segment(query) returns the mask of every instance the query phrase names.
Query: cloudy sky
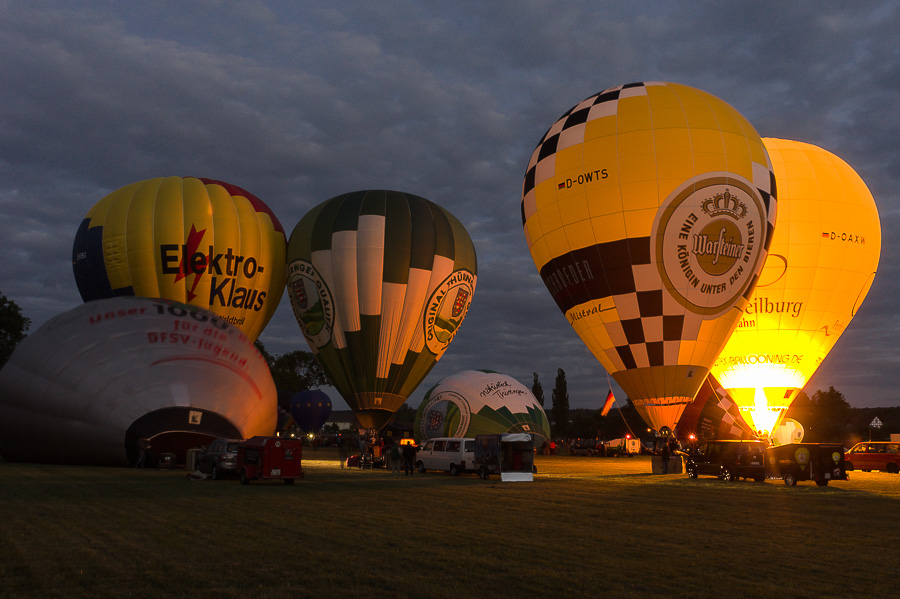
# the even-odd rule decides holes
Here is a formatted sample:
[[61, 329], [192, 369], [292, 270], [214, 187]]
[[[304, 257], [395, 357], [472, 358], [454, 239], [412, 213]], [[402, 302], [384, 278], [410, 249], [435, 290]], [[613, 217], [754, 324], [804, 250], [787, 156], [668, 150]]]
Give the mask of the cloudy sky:
[[[426, 389], [442, 377], [468, 368], [487, 368], [510, 374], [530, 386], [532, 372], [538, 372], [548, 397], [558, 368], [566, 370], [571, 407], [597, 407], [606, 392], [606, 373], [574, 333], [541, 282], [525, 245], [520, 216], [521, 183], [529, 156], [546, 129], [573, 104], [607, 87], [640, 80], [674, 81], [703, 89], [729, 102], [755, 125], [761, 135], [811, 142], [839, 155], [859, 172], [877, 200], [884, 232], [880, 269], [865, 304], [805, 391], [836, 386], [854, 407], [900, 405], [900, 359], [895, 353], [899, 331], [900, 262], [895, 249], [900, 219], [900, 2], [594, 2], [423, 2], [295, 1], [43, 2], [5, 0], [0, 7], [0, 292], [18, 303], [36, 328], [50, 317], [82, 303], [72, 275], [71, 250], [76, 228], [93, 204], [113, 190], [138, 180], [169, 175], [200, 176], [224, 180], [249, 190], [270, 205], [289, 232], [311, 206], [340, 193], [367, 188], [397, 189], [424, 196], [450, 209], [469, 229], [478, 253], [480, 278], [469, 315], [447, 353], [408, 402], [416, 407]], [[285, 298], [261, 339], [272, 353], [308, 349]]]

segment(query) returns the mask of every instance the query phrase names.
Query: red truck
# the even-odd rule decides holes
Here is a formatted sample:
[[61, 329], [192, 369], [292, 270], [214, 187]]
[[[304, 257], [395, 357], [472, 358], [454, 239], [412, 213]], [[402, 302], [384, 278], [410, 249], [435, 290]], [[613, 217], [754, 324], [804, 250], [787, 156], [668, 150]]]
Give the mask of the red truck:
[[293, 484], [295, 480], [304, 476], [304, 472], [301, 465], [302, 449], [301, 440], [288, 438], [263, 436], [255, 436], [238, 444], [237, 469], [242, 484], [249, 484], [250, 480], [267, 479], [281, 479], [287, 484]]

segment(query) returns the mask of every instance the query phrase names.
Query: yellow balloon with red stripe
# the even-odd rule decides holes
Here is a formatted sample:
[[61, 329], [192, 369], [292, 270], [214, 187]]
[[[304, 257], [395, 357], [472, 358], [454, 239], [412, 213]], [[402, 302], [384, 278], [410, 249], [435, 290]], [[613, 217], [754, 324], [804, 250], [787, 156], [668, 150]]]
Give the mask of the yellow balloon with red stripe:
[[775, 215], [774, 179], [763, 143], [750, 123], [731, 106], [704, 91], [673, 83], [643, 82], [607, 89], [578, 103], [552, 125], [534, 151], [524, 179], [521, 209], [525, 236], [540, 275], [557, 304], [581, 339], [628, 395], [644, 419], [655, 429], [673, 429], [685, 406], [691, 402], [738, 319], [762, 267]]
[[269, 207], [254, 195], [236, 186], [217, 180], [189, 177], [164, 177], [137, 182], [110, 193], [92, 208], [78, 229], [73, 248], [73, 268], [77, 285], [84, 301], [119, 296], [137, 296], [169, 299], [208, 309], [239, 328], [251, 341], [256, 339], [276, 310], [284, 290], [286, 239], [283, 227]]
[[765, 436], [772, 434], [796, 396], [812, 376], [855, 315], [872, 284], [880, 258], [881, 230], [877, 207], [870, 191], [857, 173], [844, 160], [821, 148], [803, 142], [765, 138], [764, 142], [772, 162], [779, 191], [779, 215], [769, 254], [758, 284], [738, 324], [711, 370], [739, 407], [744, 420]]

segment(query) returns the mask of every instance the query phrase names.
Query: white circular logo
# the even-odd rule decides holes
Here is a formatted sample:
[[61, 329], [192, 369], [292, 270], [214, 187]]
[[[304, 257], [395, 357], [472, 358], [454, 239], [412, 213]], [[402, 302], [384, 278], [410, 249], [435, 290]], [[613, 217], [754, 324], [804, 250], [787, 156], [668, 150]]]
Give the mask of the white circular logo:
[[434, 291], [428, 301], [423, 323], [427, 348], [436, 356], [440, 357], [455, 335], [470, 306], [476, 281], [475, 275], [465, 269], [454, 272], [443, 281]]
[[295, 317], [304, 335], [312, 347], [321, 348], [331, 340], [334, 323], [334, 305], [329, 288], [319, 273], [311, 263], [301, 260], [297, 260], [288, 265], [287, 282], [287, 289]]
[[733, 174], [713, 173], [690, 180], [674, 190], [660, 208], [651, 235], [655, 248], [652, 257], [666, 288], [672, 297], [692, 312], [710, 316], [718, 316], [731, 308], [751, 284], [764, 245], [767, 217], [761, 198], [752, 183]]

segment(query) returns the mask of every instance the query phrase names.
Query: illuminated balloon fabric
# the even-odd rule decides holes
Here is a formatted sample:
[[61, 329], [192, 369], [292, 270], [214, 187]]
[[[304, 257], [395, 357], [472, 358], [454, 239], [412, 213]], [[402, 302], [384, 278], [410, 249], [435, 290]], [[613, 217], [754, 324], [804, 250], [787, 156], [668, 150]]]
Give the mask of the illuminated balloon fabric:
[[92, 208], [78, 230], [73, 247], [73, 268], [77, 285], [84, 301], [123, 295], [166, 298], [212, 310], [239, 328], [252, 340], [256, 339], [274, 313], [283, 294], [286, 239], [283, 227], [269, 208], [260, 200], [243, 189], [219, 181], [188, 177], [166, 177], [137, 182], [110, 193]]
[[632, 400], [644, 419], [655, 429], [673, 428], [685, 405], [693, 399], [736, 321], [762, 266], [775, 216], [775, 182], [762, 141], [751, 125], [734, 109], [709, 93], [674, 83], [646, 82], [610, 88], [575, 105], [549, 129], [533, 153], [524, 179], [521, 209], [526, 240], [540, 274], [560, 309], [584, 342]]
[[876, 204], [864, 182], [848, 164], [830, 152], [806, 143], [766, 138], [765, 143], [774, 167], [779, 190], [779, 216], [768, 258], [756, 289], [744, 309], [743, 317], [711, 370], [741, 407], [745, 420], [763, 433], [772, 432], [796, 396], [812, 376], [852, 319], [869, 290], [878, 266], [881, 244], [881, 230]]
[[331, 415], [332, 409], [332, 403], [328, 395], [319, 390], [305, 390], [296, 394], [291, 403], [291, 415], [299, 428], [305, 432], [312, 433], [320, 429]]
[[689, 436], [693, 435], [695, 440], [722, 439], [756, 439], [755, 431], [743, 420], [739, 408], [725, 390], [711, 374], [701, 387], [693, 401], [685, 407], [675, 430], [676, 437], [685, 447], [691, 440]]
[[487, 370], [460, 372], [442, 379], [427, 392], [417, 411], [415, 425], [415, 437], [420, 440], [438, 437], [473, 437], [478, 434], [500, 434], [518, 432], [525, 432], [550, 439], [550, 426], [545, 412], [529, 389], [510, 376]]
[[192, 306], [148, 298], [122, 297], [90, 302], [52, 318], [22, 341], [0, 374], [0, 455], [13, 460], [104, 465], [132, 465], [138, 438], [147, 436], [155, 453], [166, 452], [168, 444], [178, 448], [180, 438], [189, 440], [182, 450], [208, 443], [214, 437], [242, 438], [272, 434], [276, 425], [276, 390], [266, 362], [247, 337], [213, 313]]
[[340, 195], [315, 207], [294, 227], [288, 246], [288, 294], [300, 328], [327, 375], [365, 428], [382, 428], [441, 357], [467, 313], [476, 283], [477, 267], [474, 246], [462, 224], [446, 210], [423, 198], [395, 191], [369, 190]]

